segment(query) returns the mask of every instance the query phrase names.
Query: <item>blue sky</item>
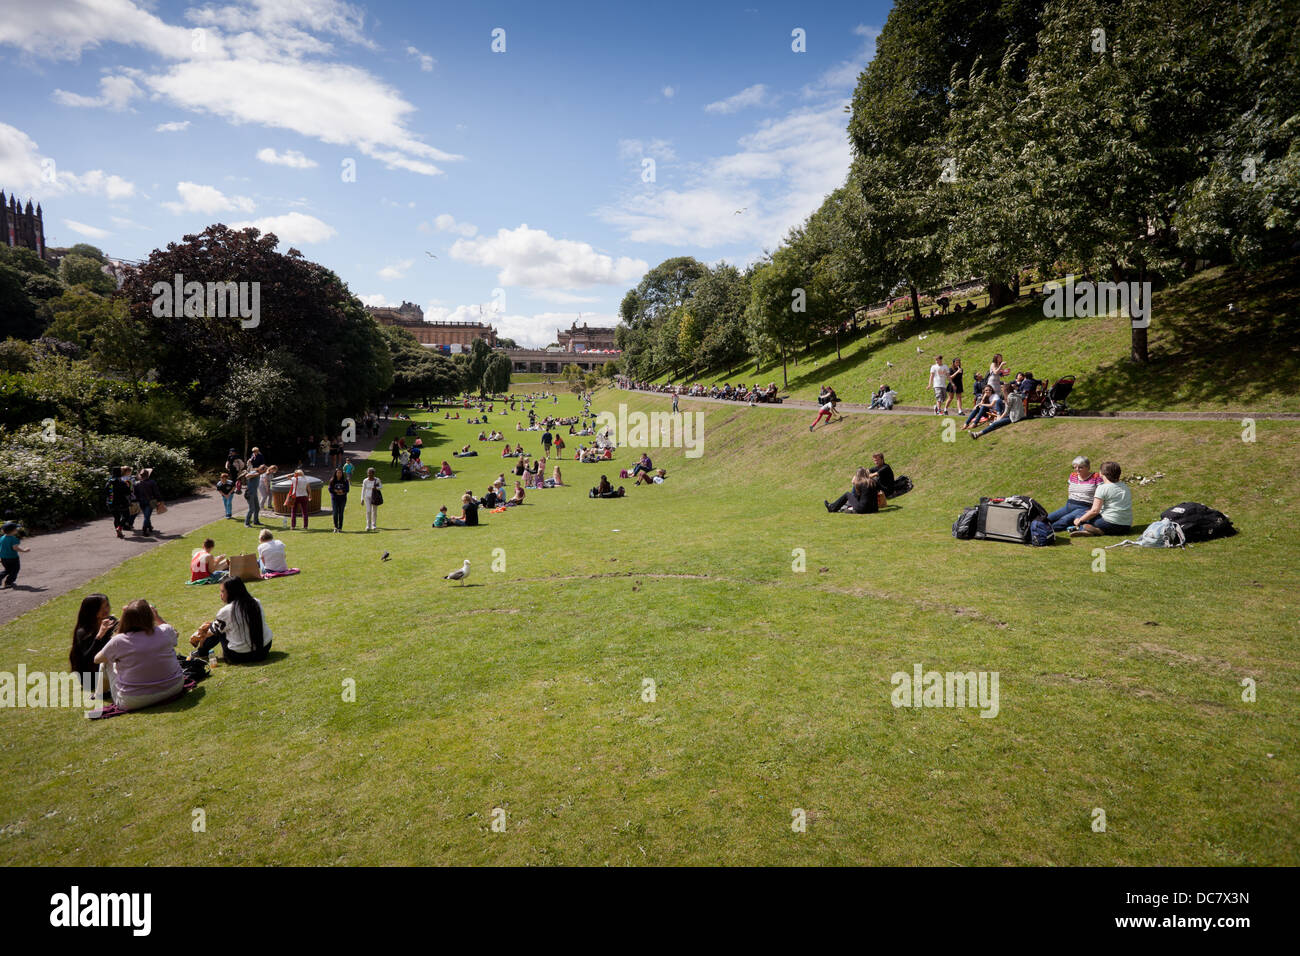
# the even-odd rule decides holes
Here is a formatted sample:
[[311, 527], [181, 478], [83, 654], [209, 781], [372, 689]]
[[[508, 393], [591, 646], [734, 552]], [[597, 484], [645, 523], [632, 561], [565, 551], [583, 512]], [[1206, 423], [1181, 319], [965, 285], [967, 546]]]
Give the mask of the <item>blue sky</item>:
[[[336, 0], [253, 0], [205, 5], [134, 0], [1, 0], [0, 72], [6, 79], [0, 126], [0, 188], [42, 202], [50, 244], [94, 243], [116, 257], [134, 259], [213, 222], [256, 225], [333, 269], [370, 305], [415, 301], [433, 318], [485, 318], [522, 343], [544, 345], [579, 315], [590, 324], [614, 324], [620, 299], [647, 268], [674, 254], [745, 264], [776, 244], [844, 179], [849, 159], [844, 108], [888, 11], [888, 4], [538, 3], [343, 3]], [[804, 31], [805, 52], [793, 51], [795, 29]]]

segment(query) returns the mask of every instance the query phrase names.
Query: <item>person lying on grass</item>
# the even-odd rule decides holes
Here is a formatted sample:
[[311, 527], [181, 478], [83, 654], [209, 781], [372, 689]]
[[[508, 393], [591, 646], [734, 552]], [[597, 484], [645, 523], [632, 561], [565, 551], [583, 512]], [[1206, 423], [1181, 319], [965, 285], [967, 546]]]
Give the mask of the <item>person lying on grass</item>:
[[472, 450], [467, 443], [460, 451], [456, 453], [455, 457], [477, 457], [477, 452]]
[[202, 625], [189, 639], [197, 649], [190, 655], [191, 659], [207, 660], [212, 649], [220, 644], [223, 662], [231, 664], [248, 663], [264, 660], [271, 649], [272, 632], [260, 602], [249, 593], [243, 581], [237, 575], [222, 581], [220, 594], [223, 605], [213, 620]]
[[662, 484], [666, 477], [666, 473], [665, 469], [661, 468], [653, 474], [649, 472], [641, 472], [638, 476], [635, 484], [639, 485], [644, 484]]
[[209, 538], [204, 540], [202, 548], [193, 554], [190, 567], [191, 575], [191, 583], [207, 579], [214, 583], [222, 579], [228, 572], [229, 563], [226, 555], [215, 556], [212, 552], [215, 547], [214, 539]]
[[1102, 476], [1091, 470], [1089, 459], [1083, 456], [1078, 456], [1072, 461], [1073, 468], [1068, 480], [1067, 501], [1065, 505], [1049, 514], [1046, 519], [1052, 526], [1054, 531], [1066, 531], [1073, 527], [1074, 519], [1088, 513], [1096, 496], [1095, 492], [1103, 482]]
[[94, 663], [104, 665], [102, 683], [115, 705], [121, 710], [135, 710], [169, 700], [181, 693], [184, 685], [184, 675], [175, 652], [177, 639], [176, 631], [163, 620], [157, 611], [147, 600], [139, 599], [125, 605], [115, 633], [94, 657]]
[[833, 502], [823, 500], [829, 513], [838, 513], [844, 509], [857, 514], [877, 513], [879, 508], [878, 495], [880, 486], [876, 478], [864, 468], [859, 467], [852, 478], [850, 488]]
[[1120, 481], [1121, 468], [1115, 461], [1102, 462], [1100, 469], [1103, 482], [1096, 490], [1094, 500], [1087, 512], [1073, 519], [1074, 530], [1070, 533], [1090, 536], [1105, 535], [1127, 535], [1131, 529], [1133, 516], [1131, 490], [1127, 484]]

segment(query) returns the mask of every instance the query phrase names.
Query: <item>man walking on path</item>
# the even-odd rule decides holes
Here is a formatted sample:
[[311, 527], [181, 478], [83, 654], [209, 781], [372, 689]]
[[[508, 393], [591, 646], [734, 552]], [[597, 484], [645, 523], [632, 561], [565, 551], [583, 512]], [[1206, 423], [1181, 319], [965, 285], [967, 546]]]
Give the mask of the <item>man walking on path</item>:
[[255, 469], [250, 469], [245, 476], [246, 485], [244, 495], [248, 504], [245, 520], [246, 528], [261, 524], [260, 519], [260, 484], [265, 466], [260, 466]]
[[672, 412], [675, 414], [679, 412], [679, 396], [678, 389], [674, 386], [672, 394]]
[[943, 362], [942, 356], [938, 355], [929, 371], [929, 385], [933, 390], [935, 398], [934, 414], [942, 414], [942, 408], [947, 398], [947, 388], [949, 381], [948, 367]]

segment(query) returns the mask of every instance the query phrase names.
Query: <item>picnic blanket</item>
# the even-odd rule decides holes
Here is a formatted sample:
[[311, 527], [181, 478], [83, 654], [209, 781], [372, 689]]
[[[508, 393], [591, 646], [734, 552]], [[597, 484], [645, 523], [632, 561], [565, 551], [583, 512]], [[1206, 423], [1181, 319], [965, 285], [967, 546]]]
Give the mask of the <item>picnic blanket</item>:
[[226, 577], [228, 572], [224, 571], [218, 571], [204, 578], [187, 582], [188, 586], [199, 585], [203, 585], [219, 583]]
[[300, 569], [294, 568], [283, 571], [261, 571], [261, 578], [266, 579], [295, 575], [300, 573]]
[[[136, 711], [121, 708], [115, 703], [107, 703], [101, 710], [88, 712], [85, 716], [89, 719], [105, 719], [131, 713]], [[144, 710], [177, 700], [187, 692], [197, 687], [197, 682], [187, 677], [180, 692], [170, 698], [137, 710]]]

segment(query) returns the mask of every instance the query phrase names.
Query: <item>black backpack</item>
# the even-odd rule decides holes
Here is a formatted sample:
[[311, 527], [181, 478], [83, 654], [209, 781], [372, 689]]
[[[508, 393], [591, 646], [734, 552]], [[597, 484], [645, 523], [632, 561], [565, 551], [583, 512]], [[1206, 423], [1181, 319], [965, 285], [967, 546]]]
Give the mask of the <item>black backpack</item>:
[[1222, 513], [1202, 504], [1193, 502], [1185, 502], [1165, 510], [1160, 517], [1170, 520], [1179, 525], [1188, 542], [1196, 542], [1231, 536], [1237, 533], [1230, 519]]
[[979, 511], [979, 507], [969, 507], [964, 510], [952, 526], [952, 534], [954, 538], [965, 540], [974, 538], [976, 530]]
[[896, 478], [893, 485], [892, 491], [887, 492], [887, 497], [892, 499], [903, 495], [913, 489], [913, 484], [911, 480], [908, 476], [903, 475]]

